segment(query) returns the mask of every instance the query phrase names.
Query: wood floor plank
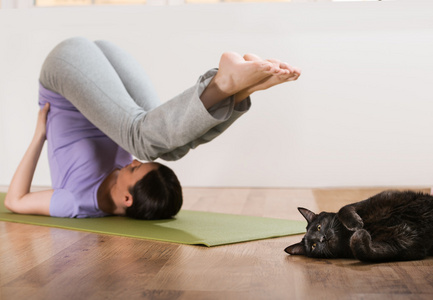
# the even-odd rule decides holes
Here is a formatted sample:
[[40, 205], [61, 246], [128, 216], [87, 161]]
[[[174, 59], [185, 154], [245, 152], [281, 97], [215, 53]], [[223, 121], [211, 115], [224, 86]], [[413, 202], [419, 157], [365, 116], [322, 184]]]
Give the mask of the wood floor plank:
[[1, 240], [0, 247], [0, 266], [1, 268], [0, 285], [3, 286], [21, 274], [26, 272], [41, 263], [51, 258], [57, 253], [68, 247], [87, 234], [75, 231], [66, 231], [54, 228], [6, 222], [0, 222], [0, 236]]

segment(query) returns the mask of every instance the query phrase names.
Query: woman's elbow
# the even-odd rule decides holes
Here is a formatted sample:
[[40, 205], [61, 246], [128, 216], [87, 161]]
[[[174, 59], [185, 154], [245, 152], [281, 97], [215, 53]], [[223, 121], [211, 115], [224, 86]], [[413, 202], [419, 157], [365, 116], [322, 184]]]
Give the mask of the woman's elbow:
[[14, 211], [13, 208], [14, 205], [13, 205], [15, 201], [13, 197], [11, 195], [7, 194], [6, 195], [4, 202], [4, 206], [9, 210], [13, 212]]

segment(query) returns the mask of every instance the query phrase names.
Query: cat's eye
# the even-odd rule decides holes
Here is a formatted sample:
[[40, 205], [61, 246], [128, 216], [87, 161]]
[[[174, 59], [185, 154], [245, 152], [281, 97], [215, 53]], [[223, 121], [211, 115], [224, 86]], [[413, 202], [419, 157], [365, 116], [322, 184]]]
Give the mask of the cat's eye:
[[321, 225], [319, 225], [321, 224], [317, 225], [317, 230], [320, 231], [321, 229]]
[[316, 243], [314, 243], [313, 245], [312, 243], [311, 249], [314, 250], [315, 250], [316, 247]]

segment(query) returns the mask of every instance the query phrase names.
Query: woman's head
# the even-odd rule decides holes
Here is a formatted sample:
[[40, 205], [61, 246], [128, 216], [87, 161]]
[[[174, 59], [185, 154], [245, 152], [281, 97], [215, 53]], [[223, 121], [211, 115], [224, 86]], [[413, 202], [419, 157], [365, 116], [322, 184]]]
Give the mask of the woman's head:
[[137, 219], [153, 220], [158, 219], [167, 219], [176, 215], [179, 211], [183, 203], [182, 190], [179, 180], [173, 171], [168, 167], [158, 163], [142, 164], [135, 161], [130, 166], [137, 169], [140, 173], [140, 169], [147, 168], [145, 175], [133, 185], [129, 187], [129, 192], [132, 196], [132, 205], [126, 208], [126, 216]]

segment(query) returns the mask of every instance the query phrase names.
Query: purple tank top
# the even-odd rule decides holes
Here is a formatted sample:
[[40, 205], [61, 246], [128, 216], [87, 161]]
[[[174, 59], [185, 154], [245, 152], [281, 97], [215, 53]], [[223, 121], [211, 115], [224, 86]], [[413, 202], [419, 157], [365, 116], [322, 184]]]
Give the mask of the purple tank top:
[[99, 209], [97, 199], [97, 191], [103, 180], [116, 168], [121, 168], [132, 162], [132, 156], [121, 148], [85, 118], [69, 101], [62, 96], [47, 89], [40, 85], [39, 96], [39, 104], [42, 108], [46, 102], [50, 102], [50, 111], [47, 118], [47, 148], [52, 184], [54, 191], [50, 204], [50, 215], [57, 217], [81, 218], [92, 217], [102, 217], [108, 215]]

